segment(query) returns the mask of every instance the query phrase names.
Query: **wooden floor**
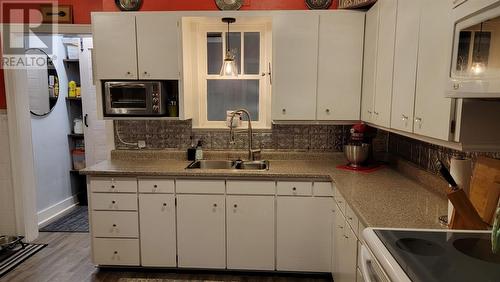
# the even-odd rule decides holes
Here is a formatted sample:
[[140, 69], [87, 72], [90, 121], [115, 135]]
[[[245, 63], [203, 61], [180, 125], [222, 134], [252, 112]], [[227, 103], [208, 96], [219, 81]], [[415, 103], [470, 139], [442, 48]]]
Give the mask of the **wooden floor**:
[[185, 271], [178, 272], [165, 270], [145, 271], [132, 271], [123, 269], [115, 270], [98, 269], [90, 262], [90, 242], [88, 233], [41, 233], [37, 243], [44, 243], [49, 245], [0, 279], [1, 282], [7, 281], [66, 282], [93, 281], [137, 282], [190, 281], [265, 281], [316, 282], [331, 281], [328, 277], [314, 276], [278, 274], [230, 273], [189, 272]]

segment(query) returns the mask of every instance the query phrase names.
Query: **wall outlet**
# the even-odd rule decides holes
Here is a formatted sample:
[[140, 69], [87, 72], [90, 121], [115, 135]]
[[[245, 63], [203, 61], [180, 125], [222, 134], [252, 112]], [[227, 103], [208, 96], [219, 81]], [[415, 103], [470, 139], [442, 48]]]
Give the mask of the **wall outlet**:
[[142, 140], [140, 140], [136, 143], [138, 144], [138, 148], [141, 149], [145, 148], [146, 146], [146, 141]]

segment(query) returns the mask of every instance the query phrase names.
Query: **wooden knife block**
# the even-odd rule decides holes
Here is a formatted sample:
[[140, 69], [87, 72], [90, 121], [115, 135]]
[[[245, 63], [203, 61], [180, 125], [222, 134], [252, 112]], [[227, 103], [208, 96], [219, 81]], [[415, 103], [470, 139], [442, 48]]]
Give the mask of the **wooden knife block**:
[[453, 215], [449, 223], [449, 229], [474, 230], [483, 230], [488, 229], [489, 225], [484, 222], [471, 202], [465, 193], [463, 189], [459, 189], [454, 191], [450, 189], [447, 192], [448, 199], [450, 200], [454, 207]]

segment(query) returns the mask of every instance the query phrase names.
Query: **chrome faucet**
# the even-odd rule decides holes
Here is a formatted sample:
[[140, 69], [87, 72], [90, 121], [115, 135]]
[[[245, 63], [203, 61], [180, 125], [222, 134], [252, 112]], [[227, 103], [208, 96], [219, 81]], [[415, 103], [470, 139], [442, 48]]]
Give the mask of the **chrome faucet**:
[[500, 252], [500, 201], [499, 201], [497, 206], [494, 223], [491, 237], [492, 251], [496, 254], [499, 250]]
[[248, 119], [248, 130], [247, 128], [248, 134], [248, 160], [253, 161], [254, 161], [260, 158], [260, 154], [261, 150], [257, 149], [257, 150], [252, 149], [253, 147], [253, 132], [251, 122], [251, 117], [249, 111], [245, 109], [239, 109], [237, 110], [232, 112], [229, 125], [230, 129], [230, 144], [235, 144], [234, 137], [233, 123], [234, 117], [238, 114], [242, 114], [242, 113], [246, 114], [246, 115]]

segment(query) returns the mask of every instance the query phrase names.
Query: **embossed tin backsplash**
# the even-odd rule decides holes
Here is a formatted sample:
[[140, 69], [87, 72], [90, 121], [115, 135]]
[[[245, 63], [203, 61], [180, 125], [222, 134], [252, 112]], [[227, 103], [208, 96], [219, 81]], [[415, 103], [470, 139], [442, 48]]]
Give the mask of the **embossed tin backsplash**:
[[[210, 150], [247, 149], [247, 133], [246, 128], [238, 129], [235, 135], [235, 145], [229, 144], [229, 130], [219, 129], [192, 129], [191, 120], [183, 121], [176, 121], [142, 120], [140, 121], [115, 121], [114, 124], [123, 141], [132, 143], [142, 140], [146, 141], [146, 149], [187, 149], [191, 144], [191, 135], [195, 145], [198, 140], [202, 140], [204, 148]], [[308, 151], [308, 150], [341, 152], [344, 144], [348, 141], [350, 125], [274, 125], [268, 130], [254, 130], [254, 147], [263, 149], [276, 150], [287, 150]], [[131, 148], [119, 142], [115, 131], [115, 145], [117, 149], [124, 149]]]

